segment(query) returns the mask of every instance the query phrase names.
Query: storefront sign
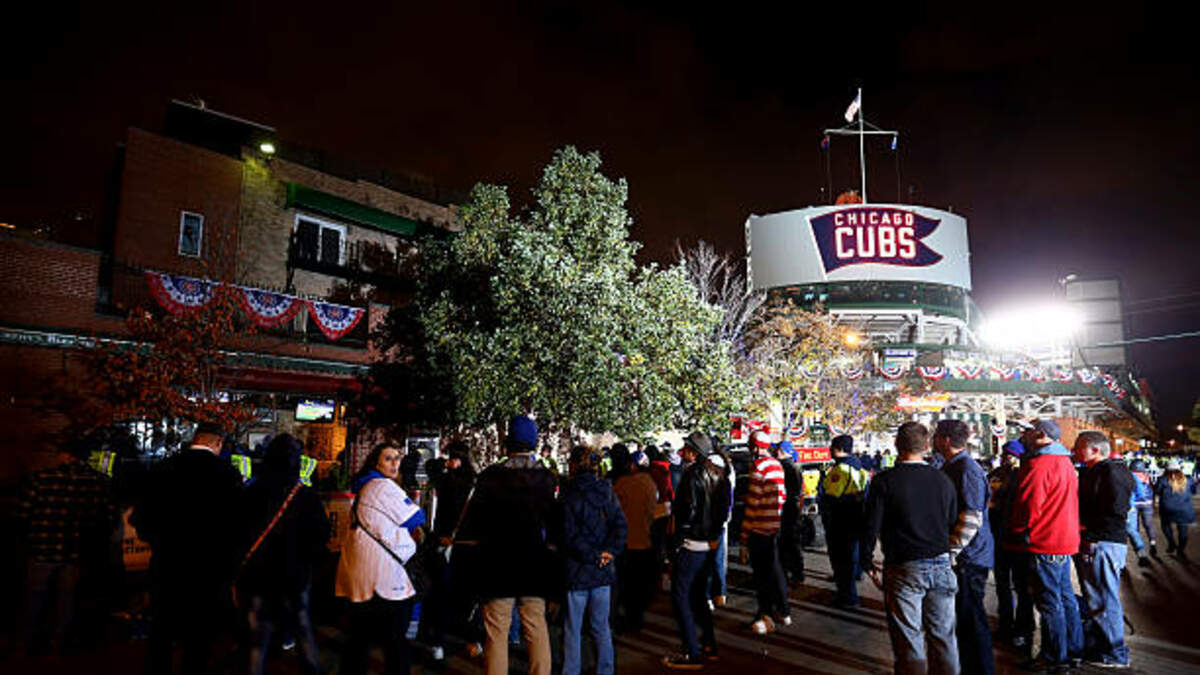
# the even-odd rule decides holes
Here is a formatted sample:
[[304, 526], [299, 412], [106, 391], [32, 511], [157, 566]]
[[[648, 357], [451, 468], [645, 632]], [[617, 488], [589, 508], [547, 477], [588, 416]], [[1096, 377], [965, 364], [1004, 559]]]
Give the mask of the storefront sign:
[[797, 453], [799, 463], [811, 463], [831, 461], [831, 452], [829, 447], [799, 447], [795, 449]]
[[940, 412], [949, 404], [950, 394], [945, 392], [935, 392], [919, 395], [903, 394], [898, 399], [896, 407], [899, 410], [925, 412]]

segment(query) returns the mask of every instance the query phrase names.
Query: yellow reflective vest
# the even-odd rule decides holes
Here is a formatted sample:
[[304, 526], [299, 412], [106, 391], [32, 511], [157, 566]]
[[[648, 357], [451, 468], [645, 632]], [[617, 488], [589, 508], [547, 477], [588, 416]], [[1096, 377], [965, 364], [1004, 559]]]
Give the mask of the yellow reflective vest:
[[317, 466], [317, 460], [306, 455], [301, 455], [300, 460], [300, 481], [303, 485], [312, 487], [312, 477]]
[[839, 498], [845, 496], [862, 495], [866, 490], [869, 480], [869, 474], [866, 470], [860, 469], [844, 463], [836, 463], [826, 471], [822, 484], [823, 493], [834, 498]]

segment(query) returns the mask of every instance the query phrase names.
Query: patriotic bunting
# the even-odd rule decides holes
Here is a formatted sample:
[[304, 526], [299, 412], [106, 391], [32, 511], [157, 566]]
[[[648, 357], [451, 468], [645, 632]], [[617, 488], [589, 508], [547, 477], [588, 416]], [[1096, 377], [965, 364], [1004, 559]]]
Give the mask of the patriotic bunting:
[[330, 340], [336, 340], [352, 330], [358, 323], [366, 311], [361, 308], [310, 301], [309, 306], [310, 314], [317, 323], [323, 334]]
[[1086, 369], [1078, 369], [1077, 375], [1080, 382], [1086, 384], [1091, 384], [1095, 382], [1097, 378], [1097, 374], [1094, 370]]
[[948, 369], [943, 366], [919, 366], [918, 370], [921, 377], [927, 380], [941, 380], [946, 378], [948, 374]]
[[960, 366], [956, 366], [955, 370], [958, 378], [963, 379], [974, 380], [980, 378], [984, 370], [983, 366], [973, 365], [964, 365]]
[[818, 379], [821, 375], [821, 368], [819, 367], [811, 369], [801, 365], [800, 370], [801, 375], [809, 379]]
[[146, 272], [145, 275], [152, 294], [162, 307], [173, 314], [178, 314], [195, 311], [203, 308], [213, 299], [215, 290], [220, 284], [199, 279], [154, 272]]
[[1073, 381], [1074, 377], [1074, 373], [1068, 368], [1057, 368], [1052, 371], [1052, 376], [1055, 381], [1062, 383], [1068, 383]]
[[304, 302], [295, 297], [254, 288], [240, 287], [237, 296], [239, 303], [245, 312], [257, 325], [267, 328], [278, 326], [292, 319], [303, 306]]
[[1010, 381], [1018, 374], [1019, 368], [1011, 368], [999, 366], [991, 366], [990, 370], [999, 377], [1002, 381]]
[[853, 368], [842, 369], [842, 376], [849, 380], [857, 380], [862, 378], [864, 374], [864, 369], [860, 367], [851, 367]]
[[907, 370], [904, 366], [896, 366], [882, 366], [878, 369], [880, 374], [885, 378], [891, 380], [898, 380], [906, 374]]
[[1000, 438], [1004, 438], [1007, 434], [1007, 429], [1006, 425], [991, 425], [991, 431], [994, 437]]

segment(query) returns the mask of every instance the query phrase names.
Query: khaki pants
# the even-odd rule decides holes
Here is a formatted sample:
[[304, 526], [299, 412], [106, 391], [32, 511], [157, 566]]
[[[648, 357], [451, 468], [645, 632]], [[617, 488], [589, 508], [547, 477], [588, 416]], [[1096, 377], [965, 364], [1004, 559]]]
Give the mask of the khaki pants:
[[508, 675], [508, 639], [514, 604], [518, 601], [522, 629], [529, 656], [531, 675], [551, 675], [551, 654], [548, 630], [545, 615], [545, 599], [536, 597], [502, 598], [490, 600], [483, 605], [483, 616], [486, 632], [485, 655], [486, 675]]

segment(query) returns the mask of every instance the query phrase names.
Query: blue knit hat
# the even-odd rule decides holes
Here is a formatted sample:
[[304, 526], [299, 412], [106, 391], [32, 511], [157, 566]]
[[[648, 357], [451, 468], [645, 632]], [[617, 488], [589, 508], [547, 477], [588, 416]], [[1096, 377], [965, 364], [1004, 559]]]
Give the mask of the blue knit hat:
[[1021, 457], [1025, 450], [1023, 444], [1018, 440], [1012, 440], [1005, 443], [1002, 447], [1002, 451], [1013, 455], [1017, 457]]
[[794, 460], [796, 456], [793, 446], [790, 441], [784, 440], [777, 445], [778, 449], [781, 453]]
[[507, 441], [508, 448], [512, 451], [531, 451], [536, 447], [538, 439], [538, 428], [536, 422], [528, 416], [519, 415], [513, 417], [509, 423]]

